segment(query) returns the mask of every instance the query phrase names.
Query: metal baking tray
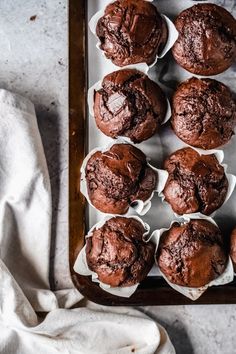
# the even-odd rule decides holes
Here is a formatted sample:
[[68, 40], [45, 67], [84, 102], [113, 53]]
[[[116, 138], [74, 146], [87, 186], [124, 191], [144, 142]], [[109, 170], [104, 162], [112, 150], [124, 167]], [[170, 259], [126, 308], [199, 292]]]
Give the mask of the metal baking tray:
[[[91, 213], [86, 202], [79, 189], [79, 172], [83, 159], [91, 148], [89, 139], [91, 126], [88, 113], [87, 104], [88, 72], [90, 72], [89, 61], [89, 50], [93, 45], [90, 35], [88, 41], [88, 18], [99, 9], [96, 0], [69, 0], [69, 260], [72, 279], [76, 287], [85, 297], [94, 302], [105, 305], [130, 305], [134, 306], [143, 305], [171, 305], [194, 304], [229, 304], [236, 303], [236, 281], [224, 286], [211, 287], [196, 301], [192, 301], [174, 290], [160, 277], [147, 277], [140, 285], [135, 293], [129, 298], [123, 298], [112, 295], [104, 291], [88, 277], [82, 276], [74, 272], [73, 267], [76, 258], [84, 244], [86, 231], [91, 223]], [[171, 94], [178, 83], [191, 75], [175, 65], [174, 63], [170, 53], [151, 70], [151, 76], [156, 75], [159, 79], [159, 83], [164, 86], [167, 94]], [[236, 203], [234, 194], [229, 202], [217, 214], [215, 219], [225, 234], [228, 235], [232, 228], [236, 223]], [[170, 18], [174, 18], [174, 11], [179, 11], [196, 3], [189, 0], [158, 0], [157, 4], [160, 10], [165, 12]], [[233, 157], [236, 150], [236, 137], [234, 143], [230, 143], [224, 150], [225, 154], [225, 161], [231, 168], [230, 173], [236, 173], [236, 164]], [[236, 69], [234, 65], [230, 70], [216, 77], [236, 90]], [[233, 0], [224, 1], [228, 9], [233, 10]], [[101, 79], [104, 75], [98, 71], [97, 75]], [[176, 70], [172, 71], [174, 65]]]

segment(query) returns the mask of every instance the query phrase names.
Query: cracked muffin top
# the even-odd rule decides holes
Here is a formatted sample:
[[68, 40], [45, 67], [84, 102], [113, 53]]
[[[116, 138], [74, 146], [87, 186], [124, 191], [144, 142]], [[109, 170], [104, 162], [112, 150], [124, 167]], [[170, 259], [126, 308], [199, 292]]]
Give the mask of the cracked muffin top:
[[87, 238], [86, 245], [86, 256], [88, 265], [91, 270], [97, 273], [99, 281], [114, 287], [121, 286], [131, 286], [138, 283], [144, 279], [152, 267], [154, 262], [154, 255], [155, 247], [153, 243], [143, 241], [143, 235], [146, 231], [142, 223], [136, 219], [132, 218], [118, 217], [114, 217], [109, 220], [101, 227], [93, 231], [91, 236]]
[[98, 21], [96, 29], [96, 33], [101, 42], [100, 47], [104, 52], [107, 58], [112, 60], [114, 64], [121, 67], [126, 65], [144, 62], [151, 64], [155, 61], [156, 55], [161, 53], [167, 41], [168, 33], [166, 22], [158, 12], [155, 6], [148, 1], [140, 0], [117, 0], [106, 7], [104, 15]]
[[150, 198], [157, 184], [157, 174], [147, 163], [146, 157], [144, 153], [132, 145], [128, 144], [114, 144], [109, 150], [104, 152], [98, 151], [93, 154], [88, 161], [85, 169], [88, 193], [93, 206], [104, 213], [117, 214], [124, 214], [128, 211], [129, 207], [134, 201], [139, 200], [145, 201]]
[[231, 234], [230, 243], [230, 256], [232, 260], [234, 268], [234, 272], [236, 272], [236, 227], [235, 227]]
[[227, 143], [234, 134], [234, 130], [236, 123], [236, 104], [232, 94], [228, 87], [221, 82], [211, 79], [205, 79], [191, 78], [179, 85], [174, 95], [172, 105], [172, 114], [171, 123], [174, 131], [177, 136], [186, 143], [193, 146], [207, 150], [216, 148]]
[[167, 102], [164, 94], [158, 85], [141, 72], [136, 70], [129, 70], [127, 69], [114, 72], [104, 77], [101, 90], [95, 91], [94, 98], [94, 113], [97, 126], [103, 133], [110, 137], [115, 138], [122, 136], [128, 137], [135, 143], [139, 143], [149, 138], [155, 134], [163, 121], [165, 117], [167, 109]]
[[191, 287], [200, 287], [207, 284], [221, 275], [224, 271], [226, 267], [228, 258], [227, 258], [223, 243], [223, 237], [218, 227], [217, 227], [207, 220], [192, 220], [185, 224], [174, 223], [169, 230], [162, 235], [157, 255], [157, 262], [161, 271], [171, 283], [182, 286]]
[[215, 155], [202, 155], [190, 148], [184, 148], [175, 152], [168, 157], [163, 165], [169, 174], [163, 193], [166, 201], [170, 204], [174, 212], [180, 215], [199, 212], [209, 215], [221, 206], [224, 202], [227, 194], [228, 186], [228, 181], [223, 168], [219, 163]]
[[179, 37], [172, 49], [173, 55], [178, 64], [190, 72], [195, 74], [208, 76], [218, 74], [229, 68], [234, 62], [236, 55], [236, 21], [234, 18], [228, 11], [221, 7], [213, 4], [197, 4], [192, 7], [187, 9], [180, 13], [175, 22], [175, 25], [179, 33]]

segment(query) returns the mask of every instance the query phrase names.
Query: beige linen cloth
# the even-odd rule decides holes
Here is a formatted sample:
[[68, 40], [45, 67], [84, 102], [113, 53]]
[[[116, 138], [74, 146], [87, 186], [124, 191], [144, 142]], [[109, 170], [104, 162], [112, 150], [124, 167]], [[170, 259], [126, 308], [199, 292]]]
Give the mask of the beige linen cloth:
[[[52, 292], [49, 286], [49, 266], [51, 215], [51, 201], [49, 177], [41, 140], [39, 133], [33, 104], [25, 98], [4, 90], [0, 90], [0, 269], [0, 354], [52, 354], [56, 353], [67, 354], [105, 354], [122, 353], [151, 354], [155, 353], [164, 354], [174, 354], [175, 351], [164, 329], [139, 311], [127, 308], [118, 308], [102, 307], [90, 303], [85, 308], [67, 309], [83, 297], [75, 289]], [[47, 316], [37, 316], [37, 312], [46, 312]]]

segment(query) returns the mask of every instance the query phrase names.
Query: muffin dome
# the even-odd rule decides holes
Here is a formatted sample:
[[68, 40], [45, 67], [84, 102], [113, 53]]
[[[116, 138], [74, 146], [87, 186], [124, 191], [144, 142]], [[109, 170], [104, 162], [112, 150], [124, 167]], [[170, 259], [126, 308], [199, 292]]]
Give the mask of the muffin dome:
[[234, 18], [228, 11], [221, 7], [213, 4], [205, 3], [207, 4], [198, 4], [185, 10], [179, 14], [175, 22], [176, 27], [179, 33], [179, 37], [172, 49], [173, 55], [178, 64], [190, 72], [195, 74], [208, 76], [218, 74], [229, 68], [234, 62], [236, 55], [236, 21]]
[[160, 269], [170, 282], [181, 286], [192, 287], [200, 287], [206, 285], [213, 280], [220, 276], [225, 270], [227, 263], [227, 258], [223, 243], [223, 238], [219, 228], [214, 225], [210, 222], [206, 220], [191, 220], [189, 223], [183, 224], [174, 223], [169, 230], [162, 235], [158, 251], [157, 260]]
[[221, 206], [224, 202], [227, 194], [228, 186], [228, 181], [223, 168], [219, 163], [215, 155], [200, 155], [194, 150], [190, 148], [184, 148], [175, 152], [168, 157], [165, 162], [164, 167], [169, 174], [163, 193], [166, 201], [170, 204], [174, 212], [180, 215], [184, 214], [200, 212], [204, 214], [209, 215]]
[[167, 111], [167, 102], [164, 94], [158, 85], [144, 74], [136, 70], [126, 70], [128, 69], [114, 72], [104, 77], [101, 89], [95, 92], [94, 97], [94, 113], [97, 126], [103, 133], [110, 137], [115, 138], [122, 136], [129, 137], [135, 143], [139, 143], [151, 137], [156, 133], [164, 119]]
[[140, 0], [117, 0], [106, 7], [104, 15], [98, 20], [96, 31], [101, 43], [100, 47], [104, 52], [107, 58], [112, 60], [114, 64], [121, 67], [126, 65], [144, 62], [151, 64], [153, 63], [157, 55], [161, 53], [167, 41], [168, 33], [166, 22], [158, 12], [155, 6], [148, 1]]
[[234, 269], [234, 272], [236, 272], [236, 227], [235, 227], [232, 232], [231, 234], [230, 243], [230, 256], [232, 260]]
[[172, 117], [171, 121], [173, 129], [177, 136], [186, 143], [195, 147], [201, 148], [206, 150], [215, 148], [225, 144], [229, 141], [234, 133], [234, 129], [236, 124], [236, 105], [232, 94], [228, 87], [222, 83], [218, 81], [210, 79], [204, 79], [192, 78], [179, 85], [173, 97], [172, 110]]
[[150, 198], [157, 184], [157, 174], [147, 163], [145, 154], [140, 150], [129, 144], [114, 144], [109, 150], [104, 152], [98, 151], [93, 154], [88, 161], [85, 169], [88, 193], [93, 206], [104, 213], [119, 214], [125, 214], [128, 210], [133, 201], [140, 200], [145, 201]]
[[122, 287], [135, 285], [144, 279], [152, 267], [154, 262], [154, 255], [155, 247], [153, 243], [143, 241], [143, 235], [146, 231], [142, 223], [134, 218], [115, 217], [108, 220], [103, 226], [98, 229], [95, 229], [87, 239], [86, 246], [86, 256], [88, 265], [91, 270], [97, 273], [99, 281], [114, 287], [120, 286]]

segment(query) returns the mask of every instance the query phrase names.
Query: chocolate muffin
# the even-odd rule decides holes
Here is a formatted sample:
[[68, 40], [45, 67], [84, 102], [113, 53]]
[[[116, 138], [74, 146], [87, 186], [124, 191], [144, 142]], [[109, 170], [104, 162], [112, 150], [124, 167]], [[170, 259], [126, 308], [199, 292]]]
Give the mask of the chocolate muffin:
[[180, 215], [184, 214], [200, 212], [207, 215], [211, 214], [223, 204], [225, 200], [228, 188], [228, 181], [223, 168], [219, 163], [215, 155], [200, 155], [194, 150], [190, 148], [184, 148], [177, 151], [168, 157], [165, 162], [164, 167], [168, 172], [169, 176], [163, 192], [165, 199], [171, 206], [174, 212]]
[[172, 116], [171, 122], [174, 131], [178, 137], [188, 144], [203, 149], [212, 149], [220, 146], [228, 142], [234, 133], [234, 129], [236, 124], [236, 104], [232, 94], [228, 87], [222, 83], [211, 79], [205, 79], [191, 78], [179, 85], [173, 97]]
[[86, 247], [86, 254], [88, 266], [92, 271], [96, 272], [100, 281], [113, 287], [125, 287], [134, 285], [142, 281], [149, 272], [153, 265], [155, 248], [154, 244], [150, 242], [147, 243], [143, 241], [143, 235], [146, 230], [144, 228], [141, 222], [133, 218], [115, 217], [106, 222], [101, 228], [94, 230], [91, 236], [87, 238]]
[[108, 151], [104, 152], [97, 151], [89, 158], [86, 168], [86, 176], [88, 193], [93, 206], [104, 213], [117, 214], [124, 214], [128, 211], [129, 207], [134, 201], [139, 200], [145, 201], [150, 198], [156, 186], [157, 180], [157, 174], [147, 163], [145, 154], [140, 150], [129, 144], [114, 144]]
[[232, 260], [234, 268], [234, 272], [236, 273], [236, 229], [235, 227], [231, 234], [230, 243], [230, 256]]
[[168, 29], [165, 21], [159, 13], [154, 5], [147, 1], [141, 0], [117, 0], [106, 7], [104, 15], [99, 20], [97, 24], [96, 31], [101, 43], [100, 47], [104, 52], [107, 58], [112, 60], [114, 64], [121, 67], [126, 65], [144, 62], [151, 64], [155, 61], [156, 55], [160, 54], [165, 46], [168, 36]]
[[128, 137], [135, 143], [139, 143], [151, 137], [156, 133], [164, 119], [167, 111], [167, 102], [164, 94], [158, 85], [144, 74], [139, 71], [126, 69], [114, 72], [106, 76], [103, 80], [101, 90], [95, 91], [94, 100], [94, 111], [96, 123], [99, 129], [105, 134], [110, 137], [115, 138], [119, 136], [124, 136]]
[[182, 224], [174, 223], [170, 229], [163, 234], [161, 238], [157, 256], [157, 261], [160, 269], [170, 282], [181, 286], [192, 287], [200, 287], [206, 285], [213, 280], [220, 276], [225, 270], [227, 263], [227, 258], [223, 243], [223, 238], [219, 229], [209, 221], [205, 220], [192, 220], [186, 224]]
[[179, 33], [179, 37], [172, 49], [173, 55], [178, 64], [190, 72], [196, 74], [209, 76], [218, 74], [229, 68], [234, 62], [236, 55], [236, 21], [234, 18], [228, 11], [221, 7], [210, 3], [198, 4], [181, 12], [175, 21], [175, 25]]

